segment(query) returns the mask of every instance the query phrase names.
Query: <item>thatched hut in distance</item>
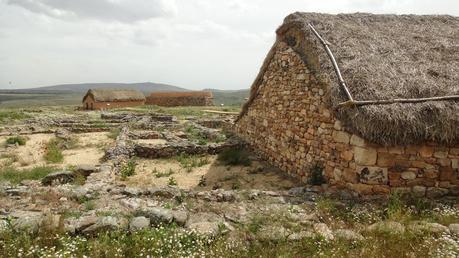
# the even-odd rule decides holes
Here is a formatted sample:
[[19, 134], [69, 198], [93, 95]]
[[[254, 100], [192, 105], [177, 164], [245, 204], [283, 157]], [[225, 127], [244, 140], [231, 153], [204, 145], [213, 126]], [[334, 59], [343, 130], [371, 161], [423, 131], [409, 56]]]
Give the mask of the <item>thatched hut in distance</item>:
[[171, 106], [213, 106], [213, 96], [212, 92], [208, 91], [186, 91], [184, 92], [154, 92], [149, 95], [146, 100], [146, 105]]
[[[297, 175], [305, 181], [317, 178], [318, 170], [324, 176], [331, 190], [349, 189], [362, 195], [377, 194], [386, 194], [392, 191], [411, 192], [417, 196], [438, 197], [446, 195], [459, 195], [459, 17], [439, 16], [349, 14], [332, 15], [311, 13], [295, 13], [288, 16], [277, 31], [277, 38], [251, 88], [251, 94], [238, 119], [235, 128], [259, 153], [275, 165], [293, 175]], [[332, 51], [345, 83], [340, 80], [326, 46]]]
[[90, 89], [83, 98], [83, 108], [87, 110], [100, 110], [105, 109], [127, 107], [143, 105], [145, 104], [145, 97], [143, 93], [139, 91], [135, 90], [127, 89]]

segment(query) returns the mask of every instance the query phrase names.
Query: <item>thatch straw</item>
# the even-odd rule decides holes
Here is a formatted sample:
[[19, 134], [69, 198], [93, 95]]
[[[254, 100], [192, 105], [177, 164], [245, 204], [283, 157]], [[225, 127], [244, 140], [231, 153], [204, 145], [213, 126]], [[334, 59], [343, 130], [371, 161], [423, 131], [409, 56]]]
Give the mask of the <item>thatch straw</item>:
[[[287, 42], [299, 55], [314, 75], [331, 90], [330, 104], [337, 116], [349, 130], [373, 142], [386, 145], [411, 144], [431, 141], [447, 144], [459, 144], [459, 101], [433, 101], [418, 103], [401, 103], [382, 105], [373, 105], [350, 108], [336, 108], [338, 104], [347, 100], [346, 96], [339, 86], [331, 63], [320, 43], [308, 26], [310, 22], [324, 39], [328, 41], [340, 67], [344, 79], [355, 100], [374, 100], [404, 98], [416, 98], [433, 97], [459, 94], [459, 18], [450, 16], [383, 15], [363, 14], [344, 14], [334, 15], [310, 13], [294, 13], [286, 18], [283, 25], [277, 30], [277, 41]], [[258, 86], [253, 84], [252, 94], [255, 90]], [[256, 96], [250, 96], [249, 101]]]
[[139, 91], [135, 90], [127, 89], [90, 89], [86, 94], [83, 99], [83, 102], [89, 95], [93, 95], [94, 101], [99, 102], [112, 102], [135, 101], [144, 101], [145, 97], [143, 93]]

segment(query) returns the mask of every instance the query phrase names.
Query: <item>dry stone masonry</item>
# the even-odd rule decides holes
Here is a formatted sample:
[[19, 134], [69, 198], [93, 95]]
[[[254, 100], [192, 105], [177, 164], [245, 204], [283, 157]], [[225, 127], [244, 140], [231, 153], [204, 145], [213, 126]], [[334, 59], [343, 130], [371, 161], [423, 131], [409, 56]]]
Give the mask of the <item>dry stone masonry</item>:
[[247, 111], [239, 120], [234, 129], [253, 146], [262, 156], [288, 173], [297, 176], [307, 183], [311, 175], [311, 169], [315, 166], [323, 167], [323, 174], [330, 186], [328, 190], [348, 189], [363, 195], [387, 194], [392, 191], [411, 192], [417, 196], [438, 198], [447, 195], [459, 195], [459, 146], [441, 146], [434, 143], [427, 143], [420, 145], [397, 146], [387, 147], [371, 143], [355, 134], [350, 133], [336, 117], [329, 107], [329, 89], [310, 72], [298, 54], [284, 42], [278, 42], [275, 48], [273, 57], [267, 66], [254, 99]]

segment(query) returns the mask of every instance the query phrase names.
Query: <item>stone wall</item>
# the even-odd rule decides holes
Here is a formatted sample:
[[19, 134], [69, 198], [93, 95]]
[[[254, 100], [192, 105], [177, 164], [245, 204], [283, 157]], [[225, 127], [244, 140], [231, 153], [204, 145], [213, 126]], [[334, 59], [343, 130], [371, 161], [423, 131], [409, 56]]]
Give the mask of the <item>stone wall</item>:
[[95, 102], [91, 97], [87, 97], [83, 103], [83, 109], [92, 110], [100, 110], [116, 108], [130, 107], [135, 106], [144, 105], [145, 101], [144, 100], [132, 101], [126, 101], [106, 102]]
[[185, 92], [183, 93], [179, 92], [175, 93], [153, 93], [147, 97], [146, 102], [147, 105], [170, 106], [213, 106], [213, 98], [211, 93], [203, 92], [204, 93], [199, 92], [193, 93], [195, 92]]
[[320, 84], [308, 70], [298, 55], [285, 44], [281, 43], [266, 70], [257, 95], [246, 113], [235, 125], [235, 130], [265, 158], [273, 164], [292, 175], [296, 175], [306, 183], [309, 179], [311, 168], [315, 166], [322, 167], [329, 186], [327, 190], [349, 189], [362, 195], [377, 194], [387, 194], [391, 191], [411, 192], [419, 196], [438, 197], [450, 194], [459, 196], [459, 146], [451, 147], [436, 146], [432, 143], [421, 146], [407, 146], [385, 147], [372, 144], [357, 136], [347, 132], [328, 107], [328, 86]]

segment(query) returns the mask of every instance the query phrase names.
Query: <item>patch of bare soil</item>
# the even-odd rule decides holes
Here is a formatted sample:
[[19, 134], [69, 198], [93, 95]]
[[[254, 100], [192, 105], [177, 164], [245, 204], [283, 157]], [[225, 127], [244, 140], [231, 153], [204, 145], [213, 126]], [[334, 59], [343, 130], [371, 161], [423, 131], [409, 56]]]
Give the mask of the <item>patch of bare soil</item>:
[[[26, 137], [27, 141], [25, 145], [11, 148], [7, 149], [3, 149], [3, 157], [8, 157], [13, 160], [12, 166], [17, 167], [25, 168], [38, 166], [45, 165], [46, 163], [43, 158], [43, 156], [45, 153], [45, 145], [55, 136], [52, 134], [34, 134], [32, 135], [27, 135]], [[8, 137], [0, 137], [0, 142], [4, 144]]]
[[[53, 134], [35, 134], [26, 136], [27, 140], [26, 144], [22, 146], [10, 147], [7, 149], [3, 146], [2, 155], [0, 162], [3, 166], [10, 165], [16, 168], [27, 169], [39, 166], [44, 166], [48, 164], [44, 158], [46, 149], [46, 145], [51, 139], [55, 137]], [[94, 165], [99, 164], [99, 160], [104, 156], [104, 148], [112, 144], [114, 140], [110, 139], [107, 132], [97, 132], [93, 133], [71, 134], [77, 141], [77, 146], [73, 149], [63, 151], [64, 159], [63, 163], [54, 165], [57, 167], [61, 167], [63, 168], [71, 165], [90, 164]], [[4, 143], [8, 137], [0, 137], [0, 143]]]
[[[214, 188], [233, 189], [249, 189], [272, 190], [282, 190], [291, 188], [300, 185], [300, 183], [287, 176], [280, 171], [267, 165], [263, 162], [253, 162], [251, 166], [225, 166], [221, 164], [216, 160], [217, 156], [207, 156], [209, 164], [199, 167], [195, 167], [189, 172], [181, 166], [179, 162], [173, 159], [158, 159], [154, 160], [148, 159], [137, 159], [136, 174], [125, 179], [124, 183], [130, 186], [140, 187], [145, 188], [155, 186], [166, 186], [170, 182], [170, 178], [173, 177], [177, 183], [178, 187], [184, 189], [209, 190]], [[199, 186], [200, 182], [205, 184]]]
[[104, 156], [105, 153], [104, 148], [108, 146], [114, 142], [114, 140], [108, 137], [108, 132], [97, 132], [93, 133], [88, 133], [78, 134], [72, 135], [78, 139], [78, 147], [74, 149], [66, 150], [63, 151], [64, 159], [63, 166], [74, 166], [83, 164], [87, 164], [96, 165], [100, 163], [100, 159]]

